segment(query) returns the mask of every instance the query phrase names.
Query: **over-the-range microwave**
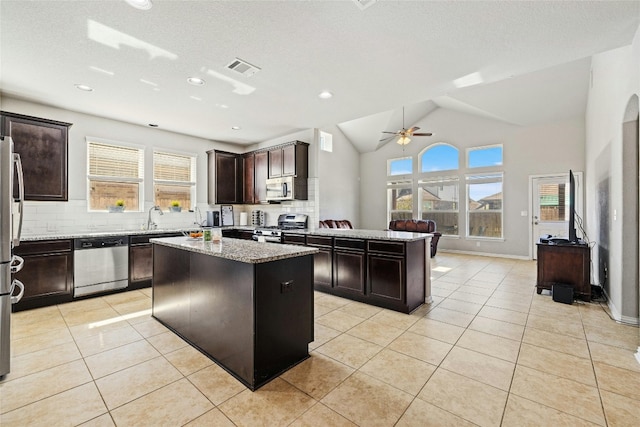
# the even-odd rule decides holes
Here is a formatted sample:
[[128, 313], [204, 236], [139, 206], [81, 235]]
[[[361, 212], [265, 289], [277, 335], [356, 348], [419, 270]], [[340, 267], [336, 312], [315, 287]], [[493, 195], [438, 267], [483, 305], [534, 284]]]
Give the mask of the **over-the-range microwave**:
[[296, 178], [292, 176], [288, 176], [289, 177], [271, 178], [266, 180], [266, 197], [267, 201], [272, 202], [286, 201], [295, 199], [295, 194]]

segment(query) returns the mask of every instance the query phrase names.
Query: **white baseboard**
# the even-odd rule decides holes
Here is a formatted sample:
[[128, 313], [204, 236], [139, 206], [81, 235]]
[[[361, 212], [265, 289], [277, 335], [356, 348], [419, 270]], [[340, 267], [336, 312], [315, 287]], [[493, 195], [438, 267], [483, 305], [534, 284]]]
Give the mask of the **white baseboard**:
[[609, 309], [612, 318], [617, 322], [628, 325], [636, 326], [640, 325], [640, 318], [636, 317], [627, 316], [623, 316], [618, 310], [611, 302], [611, 298], [603, 287], [603, 293], [605, 294], [607, 301], [607, 306]]
[[[530, 256], [521, 256], [501, 254], [489, 253], [484, 252], [468, 251], [445, 249], [438, 248], [438, 253], [442, 252], [449, 253], [482, 256], [489, 257], [504, 258], [522, 260], [531, 260]], [[437, 253], [436, 256], [437, 258]]]

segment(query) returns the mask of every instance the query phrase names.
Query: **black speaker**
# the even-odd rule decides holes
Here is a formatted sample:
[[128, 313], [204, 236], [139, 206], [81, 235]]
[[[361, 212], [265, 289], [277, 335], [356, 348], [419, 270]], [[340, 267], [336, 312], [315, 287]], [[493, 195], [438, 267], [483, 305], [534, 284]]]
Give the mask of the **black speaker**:
[[574, 299], [573, 286], [569, 284], [559, 283], [554, 283], [552, 286], [552, 297], [553, 301], [568, 304], [572, 304]]

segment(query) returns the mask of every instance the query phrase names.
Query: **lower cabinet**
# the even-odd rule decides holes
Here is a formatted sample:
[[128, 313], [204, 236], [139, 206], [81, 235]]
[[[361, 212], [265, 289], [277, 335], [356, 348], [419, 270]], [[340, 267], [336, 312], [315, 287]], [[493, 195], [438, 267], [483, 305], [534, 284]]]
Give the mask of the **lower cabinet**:
[[365, 256], [363, 252], [348, 251], [336, 249], [334, 251], [334, 286], [337, 290], [353, 292], [360, 294], [364, 294]]
[[18, 311], [73, 301], [73, 240], [65, 240], [33, 241], [23, 242], [14, 249], [15, 254], [22, 257], [24, 261], [23, 269], [12, 276], [24, 283], [24, 295], [21, 301], [11, 307], [13, 311]]
[[307, 234], [307, 246], [315, 247], [320, 251], [314, 255], [314, 286], [316, 290], [402, 312], [409, 313], [424, 303], [425, 296], [426, 248], [425, 240], [411, 241], [387, 241], [323, 236]]
[[137, 289], [151, 286], [153, 275], [153, 249], [149, 239], [180, 236], [182, 233], [163, 233], [155, 235], [140, 235], [130, 236], [129, 257], [129, 285], [128, 289]]

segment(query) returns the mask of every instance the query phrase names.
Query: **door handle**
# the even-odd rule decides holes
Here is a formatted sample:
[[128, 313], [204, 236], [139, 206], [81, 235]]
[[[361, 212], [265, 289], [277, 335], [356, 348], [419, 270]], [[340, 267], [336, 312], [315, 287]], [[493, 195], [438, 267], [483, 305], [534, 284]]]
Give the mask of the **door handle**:
[[14, 278], [11, 289], [11, 294], [12, 294], [16, 286], [21, 289], [17, 296], [11, 295], [11, 304], [15, 304], [19, 302], [22, 298], [24, 294], [24, 286], [22, 282]]

